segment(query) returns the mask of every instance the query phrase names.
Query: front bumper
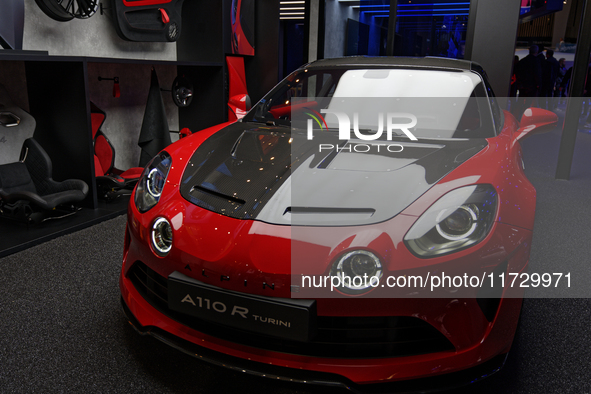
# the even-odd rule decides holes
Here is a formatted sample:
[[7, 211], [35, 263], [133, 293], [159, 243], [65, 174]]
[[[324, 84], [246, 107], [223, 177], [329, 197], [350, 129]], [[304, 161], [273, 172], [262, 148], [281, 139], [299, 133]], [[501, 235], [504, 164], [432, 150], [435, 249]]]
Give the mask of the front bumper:
[[429, 393], [458, 388], [481, 380], [499, 371], [503, 367], [508, 354], [501, 354], [475, 367], [465, 370], [439, 376], [423, 378], [419, 381], [412, 380], [364, 385], [357, 384], [342, 376], [330, 373], [295, 369], [251, 361], [214, 351], [173, 335], [157, 327], [149, 326], [142, 326], [135, 317], [122, 298], [121, 302], [124, 313], [132, 327], [141, 335], [148, 335], [182, 352], [205, 362], [239, 372], [272, 379], [300, 383], [343, 388], [355, 393]]
[[[241, 371], [287, 380], [340, 386], [359, 391], [368, 391], [370, 387], [387, 387], [394, 385], [398, 391], [417, 391], [416, 378], [433, 387], [418, 390], [423, 392], [465, 384], [489, 375], [498, 369], [511, 345], [518, 321], [521, 305], [521, 298], [498, 298], [491, 299], [459, 298], [425, 299], [365, 298], [317, 299], [318, 317], [379, 317], [412, 318], [430, 327], [451, 344], [451, 348], [435, 348], [430, 351], [356, 355], [311, 352], [309, 343], [297, 348], [267, 346], [266, 340], [249, 340], [257, 334], [237, 330], [233, 332], [194, 320], [189, 322], [167, 310], [167, 299], [157, 306], [137, 289], [130, 276], [134, 266], [143, 265], [156, 273], [166, 286], [167, 276], [174, 271], [182, 272], [224, 289], [245, 292], [246, 278], [249, 284], [248, 294], [289, 298], [289, 268], [278, 267], [277, 261], [289, 261], [290, 238], [276, 233], [277, 226], [257, 223], [257, 231], [248, 228], [249, 222], [224, 217], [181, 203], [160, 204], [150, 215], [140, 215], [131, 203], [120, 282], [123, 303], [132, 324], [142, 333], [151, 335], [188, 353], [213, 363]], [[457, 267], [473, 266], [475, 262], [491, 262], [488, 266], [512, 272], [521, 272], [527, 269], [531, 232], [497, 222], [497, 230], [476, 248], [458, 253], [459, 257], [441, 257], [442, 265], [449, 260]], [[175, 247], [166, 258], [157, 257], [148, 245], [150, 221], [158, 215], [166, 215], [173, 223], [178, 216], [186, 220], [176, 229]], [[274, 293], [263, 286], [251, 291], [251, 283], [276, 283]], [[250, 262], [252, 272], [247, 272], [237, 261]], [[404, 256], [396, 262], [410, 264], [412, 256]], [[414, 219], [401, 215], [394, 220], [409, 221]], [[390, 234], [391, 239], [402, 238], [403, 234]], [[408, 223], [391, 229], [408, 228]], [[197, 249], [195, 244], [208, 245]]]
[[[473, 343], [460, 348], [430, 353], [393, 357], [369, 358], [341, 358], [326, 356], [314, 356], [265, 348], [253, 343], [244, 343], [240, 338], [249, 338], [248, 332], [238, 333], [235, 337], [219, 335], [204, 325], [202, 330], [194, 324], [189, 325], [174, 318], [174, 314], [164, 312], [147, 301], [138, 291], [130, 279], [122, 273], [120, 283], [124, 308], [132, 325], [141, 333], [151, 335], [187, 353], [214, 364], [253, 374], [292, 381], [341, 386], [356, 391], [363, 392], [368, 390], [366, 383], [378, 387], [389, 387], [393, 385], [403, 391], [413, 391], [410, 384], [402, 381], [418, 378], [426, 385], [424, 392], [469, 383], [496, 372], [503, 362], [498, 356], [508, 352], [515, 332], [521, 305], [521, 299], [507, 298], [500, 301], [495, 319], [483, 328], [484, 333], [478, 341], [472, 332], [478, 319], [470, 320], [470, 311], [475, 315], [476, 301], [463, 303], [456, 300], [428, 300], [434, 309], [459, 308], [458, 313], [449, 315], [451, 319], [461, 318], [456, 324], [447, 326], [452, 332], [447, 334], [457, 337], [474, 337]], [[411, 310], [420, 310], [416, 303], [422, 300], [404, 300], [405, 307], [400, 307], [400, 316], [412, 316]], [[356, 302], [359, 308], [363, 309], [363, 303]], [[379, 300], [392, 303], [397, 300]], [[353, 309], [352, 314], [362, 314]]]

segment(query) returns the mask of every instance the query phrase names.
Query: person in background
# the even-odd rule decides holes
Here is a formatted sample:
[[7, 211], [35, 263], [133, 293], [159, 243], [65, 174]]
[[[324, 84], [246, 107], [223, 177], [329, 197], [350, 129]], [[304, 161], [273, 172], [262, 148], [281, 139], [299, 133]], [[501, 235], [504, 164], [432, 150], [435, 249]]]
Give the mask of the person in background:
[[556, 47], [556, 51], [561, 52], [565, 47], [565, 43], [563, 38], [560, 38], [560, 40]]
[[586, 116], [584, 127], [587, 128], [591, 128], [591, 113], [589, 110], [591, 103], [591, 54], [590, 54], [585, 83], [584, 87], [584, 91], [583, 95], [585, 99], [585, 103], [583, 113], [584, 116]]
[[510, 100], [510, 108], [512, 111], [515, 107], [517, 103], [517, 96], [518, 86], [516, 73], [517, 67], [517, 65], [519, 61], [519, 56], [515, 55], [512, 67], [512, 73], [510, 89], [510, 96], [509, 94]]
[[564, 79], [567, 71], [565, 63], [565, 58], [560, 58], [558, 61], [559, 65], [558, 74], [555, 84], [554, 91], [554, 108], [556, 108], [561, 102], [564, 97], [566, 97], [565, 91], [562, 87], [562, 82]]
[[515, 117], [519, 120], [525, 109], [531, 106], [534, 100], [538, 95], [539, 90], [542, 78], [542, 68], [538, 56], [538, 46], [532, 45], [529, 50], [529, 54], [518, 62], [516, 68], [516, 76], [519, 93], [519, 97], [513, 113]]
[[543, 76], [544, 64], [546, 61], [544, 51], [545, 50], [543, 45], [540, 45], [539, 48], [537, 58], [538, 62], [539, 61], [542, 72], [542, 78], [538, 87], [537, 95], [532, 105], [533, 106], [540, 108], [541, 107], [540, 102], [541, 104], [541, 100], [540, 97], [542, 97], [542, 86]]
[[573, 67], [570, 67], [566, 72], [562, 80], [560, 88], [561, 90], [562, 97], [568, 97], [569, 86]]
[[542, 74], [541, 91], [540, 98], [541, 96], [540, 108], [554, 110], [553, 96], [554, 88], [559, 71], [559, 62], [553, 57], [554, 51], [550, 49], [546, 49], [546, 58], [542, 65]]

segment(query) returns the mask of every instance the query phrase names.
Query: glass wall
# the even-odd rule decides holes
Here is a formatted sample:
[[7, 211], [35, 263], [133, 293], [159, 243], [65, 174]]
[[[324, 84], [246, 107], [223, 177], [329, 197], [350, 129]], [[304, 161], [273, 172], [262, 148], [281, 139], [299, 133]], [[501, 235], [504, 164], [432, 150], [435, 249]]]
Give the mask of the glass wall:
[[[399, 0], [397, 8], [396, 34], [394, 54], [398, 56], [438, 56], [464, 59], [464, 51], [470, 2], [466, 0]], [[388, 33], [390, 0], [325, 0], [325, 57], [332, 57], [356, 55], [385, 56]]]
[[395, 47], [394, 55], [403, 56], [436, 56], [463, 59], [468, 21], [469, 9], [470, 5], [469, 1], [459, 1], [447, 0], [439, 2], [433, 1], [410, 0], [398, 2]]

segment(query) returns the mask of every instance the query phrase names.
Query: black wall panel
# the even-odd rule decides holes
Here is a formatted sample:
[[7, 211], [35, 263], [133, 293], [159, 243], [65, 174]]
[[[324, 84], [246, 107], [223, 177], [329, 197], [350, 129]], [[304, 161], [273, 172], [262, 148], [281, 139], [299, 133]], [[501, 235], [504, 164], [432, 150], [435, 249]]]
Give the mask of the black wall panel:
[[226, 99], [223, 88], [224, 84], [224, 72], [223, 68], [214, 66], [209, 67], [203, 66], [199, 67], [191, 66], [178, 66], [178, 74], [185, 77], [194, 84], [194, 97], [189, 107], [179, 108], [179, 125], [181, 129], [187, 127], [193, 132], [221, 123], [226, 121], [227, 109]]
[[245, 57], [245, 68], [248, 91], [253, 105], [269, 91], [274, 86], [278, 83], [279, 75], [278, 53], [279, 43], [279, 1], [264, 0], [256, 2], [255, 7], [255, 57]]
[[90, 188], [89, 195], [81, 205], [90, 208], [96, 208], [97, 204], [93, 178], [94, 162], [90, 132], [90, 117], [88, 113], [87, 101], [85, 63], [78, 61], [54, 61], [44, 62], [26, 61], [25, 66], [27, 79], [30, 113], [35, 117], [37, 125], [34, 137], [44, 148], [52, 160], [53, 166], [53, 178], [57, 181], [68, 179], [80, 179], [86, 182]]
[[181, 37], [177, 42], [177, 61], [223, 62], [223, 56], [224, 34], [222, 14], [222, 1], [206, 1], [186, 0], [183, 5], [182, 18], [183, 16]]

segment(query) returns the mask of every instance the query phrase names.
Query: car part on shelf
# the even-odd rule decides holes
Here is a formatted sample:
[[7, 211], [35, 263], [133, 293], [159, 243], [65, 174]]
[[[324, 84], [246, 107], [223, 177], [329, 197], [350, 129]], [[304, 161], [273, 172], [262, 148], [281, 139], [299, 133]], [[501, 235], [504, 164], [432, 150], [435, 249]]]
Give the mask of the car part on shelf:
[[191, 103], [193, 98], [194, 90], [193, 85], [188, 79], [183, 76], [177, 76], [174, 80], [172, 86], [172, 98], [174, 103], [179, 107], [188, 107]]
[[118, 35], [123, 39], [128, 41], [147, 42], [176, 42], [180, 37], [182, 20], [181, 15], [182, 7], [184, 0], [145, 0], [141, 1], [129, 0], [111, 0], [111, 15], [114, 21]]
[[106, 113], [91, 102], [91, 119], [94, 153], [94, 159], [95, 173], [98, 192], [98, 197], [108, 201], [113, 200], [123, 194], [130, 194], [142, 173], [143, 167], [134, 167], [124, 171], [115, 167], [115, 150], [113, 146], [101, 129], [106, 119]]
[[51, 18], [57, 21], [66, 22], [75, 18], [80, 19], [86, 19], [92, 16], [97, 12], [99, 5], [99, 0], [35, 0], [40, 9]]
[[82, 201], [86, 196], [89, 190], [88, 186], [83, 180], [69, 179], [58, 183], [52, 179], [52, 161], [40, 144], [31, 137], [24, 142], [21, 154], [21, 161], [0, 165], [0, 212], [3, 217], [29, 223], [38, 223], [50, 217], [60, 217], [67, 216], [77, 209], [60, 209], [64, 207], [71, 207], [74, 202]]
[[36, 128], [36, 122], [34, 117], [21, 108], [14, 104], [4, 85], [0, 85], [0, 216], [6, 218], [29, 223], [38, 223], [50, 218], [62, 217], [76, 212], [76, 207], [72, 208], [72, 204], [85, 198], [88, 192], [88, 185], [81, 180], [68, 180], [61, 182], [57, 182], [52, 179], [52, 164], [51, 159], [39, 143], [32, 138]]
[[19, 161], [21, 149], [25, 140], [34, 136], [36, 126], [36, 122], [33, 116], [32, 116], [21, 108], [14, 104], [9, 94], [4, 85], [0, 84], [0, 165]]

